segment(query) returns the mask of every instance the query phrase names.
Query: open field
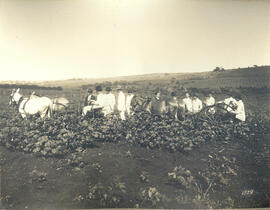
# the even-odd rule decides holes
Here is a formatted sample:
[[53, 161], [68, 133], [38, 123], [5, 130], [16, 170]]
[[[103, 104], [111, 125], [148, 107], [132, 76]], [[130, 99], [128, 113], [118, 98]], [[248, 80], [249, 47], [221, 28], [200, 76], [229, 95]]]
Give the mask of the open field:
[[[57, 115], [52, 119], [43, 120], [37, 119], [22, 120], [14, 108], [7, 106], [10, 90], [0, 89], [0, 106], [1, 110], [0, 131], [1, 198], [3, 205], [16, 209], [27, 209], [47, 208], [51, 209], [68, 208], [99, 208], [103, 207], [142, 208], [233, 208], [270, 207], [270, 125], [270, 102], [269, 81], [269, 70], [256, 77], [243, 77], [244, 73], [231, 71], [212, 75], [208, 74], [196, 79], [187, 78], [182, 80], [174, 79], [125, 82], [122, 86], [135, 87], [138, 95], [150, 96], [158, 86], [162, 86], [162, 90], [165, 96], [171, 89], [176, 90], [178, 96], [182, 97], [184, 88], [197, 91], [202, 99], [204, 91], [212, 90], [216, 99], [220, 100], [227, 97], [224, 88], [228, 91], [241, 92], [244, 96], [244, 100], [247, 116], [247, 121], [236, 125], [221, 116], [198, 115], [183, 122], [176, 122], [166, 117], [162, 118], [155, 118], [143, 112], [136, 113], [132, 118], [122, 123], [116, 116], [109, 119], [98, 118], [94, 119], [84, 119], [77, 113], [80, 109], [86, 90], [75, 87], [66, 88], [62, 91], [52, 90], [37, 90], [38, 94], [53, 97], [66, 96], [71, 102], [71, 106], [66, 114]], [[23, 89], [22, 93], [26, 95], [33, 90]], [[239, 81], [249, 81], [253, 82], [244, 82], [238, 87]]]

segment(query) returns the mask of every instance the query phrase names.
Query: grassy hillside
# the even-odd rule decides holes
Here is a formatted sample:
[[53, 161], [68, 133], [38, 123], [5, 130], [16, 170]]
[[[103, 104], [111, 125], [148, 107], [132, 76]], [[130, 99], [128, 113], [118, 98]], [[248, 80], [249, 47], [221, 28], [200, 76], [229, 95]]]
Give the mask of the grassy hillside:
[[265, 66], [263, 67], [256, 67], [233, 69], [229, 69], [222, 72], [217, 72], [209, 71], [211, 72], [191, 73], [161, 73], [140, 75], [121, 77], [108, 78], [98, 79], [75, 79], [60, 81], [48, 82], [42, 83], [39, 85], [54, 86], [61, 86], [65, 88], [70, 87], [77, 87], [84, 86], [90, 84], [109, 82], [112, 83], [140, 83], [158, 83], [162, 84], [167, 83], [177, 83], [181, 84], [186, 87], [209, 88], [214, 88], [231, 87], [235, 88], [240, 87], [255, 87], [259, 88], [264, 87], [270, 87], [270, 66]]
[[33, 84], [42, 86], [51, 87], [76, 88], [84, 86], [92, 85], [98, 83], [111, 83], [118, 84], [116, 83], [131, 84], [146, 84], [150, 83], [162, 85], [176, 83], [176, 86], [191, 88], [219, 88], [230, 87], [235, 88], [244, 87], [259, 88], [270, 87], [270, 66], [256, 66], [247, 68], [229, 69], [218, 72], [211, 71], [207, 72], [193, 73], [161, 73], [138, 75], [107, 78], [93, 79], [80, 79], [58, 80], [54, 81], [32, 82], [21, 82], [15, 81], [0, 82], [3, 84], [28, 84], [33, 85]]
[[200, 79], [191, 79], [191, 81], [187, 83], [188, 88], [189, 87], [206, 88], [224, 88], [228, 87], [235, 88], [242, 88], [240, 87], [249, 88], [269, 88], [270, 86], [270, 66], [265, 66], [267, 67], [259, 67], [243, 68], [226, 70], [222, 72], [215, 72], [209, 73], [209, 77], [208, 78]]

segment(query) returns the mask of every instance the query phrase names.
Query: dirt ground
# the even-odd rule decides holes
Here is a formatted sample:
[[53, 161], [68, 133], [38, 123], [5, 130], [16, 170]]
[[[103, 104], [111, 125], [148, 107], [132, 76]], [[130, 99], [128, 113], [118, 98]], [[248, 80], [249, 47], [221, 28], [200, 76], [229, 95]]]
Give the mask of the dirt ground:
[[[190, 203], [180, 202], [176, 198], [179, 191], [176, 187], [168, 182], [168, 173], [176, 166], [180, 165], [188, 169], [193, 173], [203, 170], [210, 170], [212, 158], [216, 160], [222, 157], [236, 159], [235, 164], [237, 167], [237, 176], [230, 180], [229, 187], [229, 191], [225, 192], [221, 188], [219, 193], [210, 196], [212, 200], [219, 200], [219, 196], [225, 193], [235, 201], [233, 206], [242, 208], [253, 207], [270, 207], [269, 191], [270, 181], [270, 164], [269, 160], [259, 156], [261, 151], [265, 146], [269, 147], [269, 136], [265, 136], [259, 140], [255, 140], [254, 144], [245, 142], [233, 141], [229, 142], [223, 141], [207, 144], [186, 154], [178, 153], [170, 153], [166, 151], [152, 150], [126, 144], [98, 143], [94, 146], [76, 155], [81, 157], [79, 166], [72, 162], [72, 153], [63, 159], [38, 157], [32, 154], [26, 154], [19, 152], [9, 151], [4, 147], [0, 147], [1, 155], [0, 161], [1, 167], [1, 189], [2, 203], [7, 207], [14, 209], [41, 209], [84, 208], [98, 208], [102, 207], [99, 200], [88, 200], [89, 187], [95, 183], [103, 183], [103, 186], [108, 186], [115, 178], [125, 185], [125, 192], [117, 206], [125, 208], [152, 208], [151, 204], [147, 203], [142, 203], [138, 193], [148, 186], [155, 186], [166, 199], [154, 208], [203, 208], [208, 206], [198, 203]], [[244, 195], [242, 191], [253, 191], [252, 195]], [[146, 174], [147, 180], [142, 180], [141, 174]], [[215, 170], [219, 170], [217, 166]]]
[[[229, 140], [219, 139], [202, 145], [198, 148], [186, 153], [177, 152], [173, 153], [162, 150], [151, 150], [126, 143], [104, 143], [96, 142], [94, 147], [68, 155], [63, 158], [46, 158], [7, 149], [0, 145], [1, 192], [1, 200], [4, 207], [12, 209], [47, 209], [115, 207], [128, 208], [207, 208], [211, 207], [232, 208], [247, 208], [270, 207], [270, 135], [250, 137], [248, 141], [235, 139]], [[225, 168], [232, 168], [233, 172], [227, 175], [223, 181], [223, 185], [215, 186], [216, 191], [212, 190], [213, 186], [208, 188], [202, 184], [200, 195], [208, 195], [203, 198], [194, 197], [194, 192], [180, 188], [169, 181], [168, 175], [176, 166], [180, 166], [191, 171], [191, 174], [206, 173], [219, 174]], [[269, 111], [270, 93], [253, 93], [248, 96], [252, 104], [247, 104], [247, 109], [254, 107], [261, 107], [265, 110]], [[153, 201], [162, 200], [156, 203], [143, 197], [141, 193], [150, 188], [156, 188], [160, 196]], [[99, 191], [94, 191], [97, 183]], [[93, 197], [93, 192], [100, 197]], [[104, 199], [105, 193], [108, 200]], [[114, 203], [108, 202], [113, 199]]]

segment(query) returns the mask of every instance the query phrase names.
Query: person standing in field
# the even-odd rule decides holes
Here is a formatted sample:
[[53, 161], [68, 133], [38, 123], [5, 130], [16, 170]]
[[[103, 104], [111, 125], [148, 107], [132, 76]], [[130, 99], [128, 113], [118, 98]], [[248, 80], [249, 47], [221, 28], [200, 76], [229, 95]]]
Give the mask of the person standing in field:
[[163, 115], [165, 113], [166, 109], [166, 104], [165, 100], [161, 100], [161, 95], [160, 91], [156, 91], [155, 94], [155, 95], [152, 99], [148, 105], [146, 109], [146, 111], [150, 112], [151, 114], [158, 115]]
[[134, 93], [132, 92], [135, 92], [131, 89], [128, 89], [128, 94], [126, 98], [126, 108], [127, 116], [131, 116], [133, 113], [131, 112], [132, 110], [131, 111], [132, 107], [132, 101], [134, 97]]
[[126, 118], [125, 119], [126, 105], [126, 98], [124, 93], [123, 92], [121, 87], [119, 86], [117, 89], [118, 93], [117, 108], [117, 109], [119, 112], [121, 120], [125, 120]]
[[192, 113], [196, 113], [200, 112], [203, 107], [202, 101], [199, 99], [197, 94], [194, 94], [194, 96], [192, 100]]
[[173, 92], [171, 92], [171, 97], [173, 97], [169, 100], [168, 100], [167, 104], [168, 108], [168, 112], [169, 116], [177, 120], [178, 120], [178, 112], [179, 104], [178, 100], [176, 96], [176, 94], [173, 90]]
[[240, 121], [244, 122], [246, 119], [244, 104], [242, 100], [242, 96], [241, 95], [237, 95], [239, 96], [236, 96], [237, 103], [237, 107], [235, 111], [234, 112], [236, 119], [240, 120]]
[[102, 91], [102, 87], [100, 86], [96, 86], [96, 90], [97, 96], [96, 104], [100, 106], [100, 107], [104, 107], [104, 95]]
[[183, 101], [185, 108], [185, 112], [190, 113], [194, 112], [193, 111], [192, 105], [192, 101], [190, 97], [190, 93], [189, 95], [188, 91], [185, 95], [187, 96], [183, 99]]
[[[96, 93], [99, 91], [94, 91], [90, 89], [89, 88], [87, 96], [85, 97], [84, 106], [82, 110], [82, 115], [85, 116], [90, 112], [94, 111], [93, 113], [93, 117], [97, 111], [97, 110], [101, 110], [102, 108], [103, 107], [99, 105], [97, 101], [97, 98]], [[98, 89], [100, 88], [95, 88]]]
[[242, 99], [241, 95], [236, 95], [235, 98], [237, 99], [234, 99], [231, 95], [231, 97], [224, 100], [225, 105], [228, 112], [233, 114], [237, 120], [244, 122], [246, 119], [244, 104], [242, 100]]
[[95, 102], [96, 98], [97, 97], [93, 94], [93, 90], [92, 89], [88, 89], [87, 94], [86, 98], [85, 96], [84, 106], [88, 106], [93, 104]]
[[106, 87], [106, 94], [104, 94], [103, 99], [103, 111], [105, 117], [107, 115], [113, 113], [115, 104], [115, 97], [113, 93], [111, 93], [111, 89], [110, 87]]
[[[212, 95], [212, 93], [209, 93], [206, 98], [204, 102], [205, 106], [213, 106], [215, 103], [215, 99]], [[215, 108], [213, 107], [208, 110], [210, 112], [208, 113], [214, 114], [215, 112]]]
[[221, 103], [223, 102], [225, 105], [225, 107], [224, 108], [230, 113], [236, 109], [237, 103], [236, 98], [235, 100], [232, 96], [232, 94], [230, 94], [230, 97], [225, 99], [224, 101], [218, 102]]

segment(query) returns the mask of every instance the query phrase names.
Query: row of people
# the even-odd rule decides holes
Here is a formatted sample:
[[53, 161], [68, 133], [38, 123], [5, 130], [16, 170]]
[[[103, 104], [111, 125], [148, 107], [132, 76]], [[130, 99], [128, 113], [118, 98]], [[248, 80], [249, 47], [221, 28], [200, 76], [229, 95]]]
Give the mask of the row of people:
[[[237, 94], [234, 95], [235, 99], [231, 93], [230, 97], [225, 99], [221, 101], [218, 101], [217, 104], [224, 104], [224, 108], [227, 112], [232, 114], [235, 115], [235, 118], [241, 121], [245, 121], [246, 120], [244, 104], [242, 100], [242, 99], [241, 95]], [[216, 104], [216, 103], [215, 99], [211, 93], [210, 92], [203, 102], [199, 99], [197, 95], [195, 95], [191, 101], [191, 103], [189, 99], [189, 94], [186, 94], [186, 98], [182, 101], [184, 101], [187, 108], [188, 112], [193, 113], [198, 113], [203, 107], [204, 106], [212, 106]], [[216, 108], [212, 107], [208, 110], [211, 114], [215, 114], [215, 109]]]
[[[179, 114], [178, 116], [177, 110], [181, 109], [184, 110], [184, 114], [195, 114], [199, 112], [206, 106], [211, 107], [208, 109], [208, 113], [215, 114], [216, 111], [214, 106], [216, 103], [215, 99], [211, 93], [208, 93], [206, 98], [202, 101], [196, 93], [191, 97], [189, 93], [186, 93], [185, 98], [181, 100], [177, 98], [175, 92], [171, 92], [171, 99], [167, 100], [162, 100], [159, 91], [157, 91], [154, 97], [147, 108], [148, 111], [154, 114], [162, 115], [163, 113], [168, 112], [172, 114], [176, 118], [174, 119], [179, 119]], [[216, 102], [220, 104], [224, 104], [224, 110], [231, 114], [235, 115], [235, 118], [241, 121], [245, 121], [246, 118], [244, 104], [242, 100], [241, 95], [237, 94], [233, 97], [232, 94], [230, 97], [218, 102]]]
[[124, 93], [122, 88], [120, 87], [117, 88], [117, 94], [112, 93], [112, 91], [110, 87], [106, 87], [105, 92], [103, 91], [101, 86], [97, 86], [95, 90], [94, 91], [90, 89], [88, 90], [88, 94], [85, 99], [83, 113], [85, 116], [87, 112], [94, 109], [102, 109], [102, 113], [106, 116], [112, 113], [116, 110], [118, 111], [122, 120], [126, 120], [126, 114], [131, 116], [131, 102], [134, 95], [132, 90], [128, 90], [128, 92], [127, 97]]
[[[195, 94], [191, 97], [189, 93], [186, 93], [185, 98], [181, 100], [177, 98], [175, 91], [171, 93], [171, 98], [168, 100], [162, 100], [161, 94], [158, 90], [155, 94], [155, 96], [152, 100], [147, 109], [149, 111], [153, 113], [160, 114], [163, 112], [169, 111], [166, 109], [171, 109], [174, 107], [179, 108], [177, 107], [182, 108], [184, 109], [186, 113], [194, 114], [200, 112], [205, 104], [205, 106], [211, 106], [215, 104], [215, 100], [211, 93], [209, 94], [208, 95], [204, 101], [200, 100], [196, 94]], [[208, 109], [211, 113], [215, 113], [215, 109], [213, 108]]]
[[[99, 108], [102, 109], [102, 113], [106, 116], [112, 113], [116, 110], [118, 111], [122, 120], [126, 120], [126, 115], [130, 116], [132, 113], [132, 100], [135, 96], [132, 90], [130, 89], [127, 94], [124, 93], [122, 88], [118, 86], [116, 94], [112, 93], [111, 87], [107, 87], [103, 93], [101, 86], [97, 86], [95, 90], [88, 90], [88, 94], [85, 100], [85, 106], [83, 110], [83, 115], [86, 115], [87, 111]], [[172, 92], [170, 99], [166, 100], [165, 101], [161, 95], [160, 91], [157, 91], [152, 99], [145, 109], [153, 114], [160, 115], [170, 112], [177, 119], [179, 119], [178, 111], [180, 107], [180, 109], [184, 110], [185, 114], [195, 114], [199, 112], [206, 106], [210, 106], [209, 110], [208, 108], [209, 113], [213, 114], [217, 111], [212, 106], [216, 104], [215, 99], [211, 93], [208, 93], [206, 98], [202, 101], [197, 94], [193, 94], [192, 96], [187, 92], [184, 99], [178, 99], [175, 92]], [[241, 121], [245, 121], [245, 113], [244, 104], [242, 100], [240, 95], [236, 95], [236, 100], [232, 96], [222, 101], [217, 102], [225, 104], [224, 109], [231, 113], [235, 115], [236, 119]]]
[[[205, 106], [211, 106], [215, 104], [215, 99], [210, 92], [207, 97], [206, 97], [204, 101], [200, 100], [197, 94], [194, 94], [191, 98], [189, 93], [186, 93], [186, 97], [183, 100], [183, 102], [185, 106], [186, 111], [189, 113], [197, 113], [201, 111], [204, 105]], [[215, 109], [210, 107], [209, 112], [213, 114], [215, 113]]]
[[[232, 114], [235, 115], [235, 118], [241, 121], [245, 121], [246, 118], [245, 113], [244, 103], [243, 103], [241, 95], [237, 94], [234, 95], [234, 99], [232, 94], [230, 94], [230, 97], [225, 99], [221, 101], [218, 101], [217, 104], [224, 104], [224, 108], [227, 112]], [[208, 95], [203, 102], [199, 99], [197, 95], [193, 96], [193, 100], [190, 100], [189, 96], [188, 92], [185, 99], [183, 99], [184, 102], [189, 113], [198, 113], [203, 107], [204, 106], [212, 106], [216, 104], [216, 103], [215, 99], [211, 93], [208, 94]], [[215, 114], [215, 109], [216, 108], [212, 107], [208, 110], [211, 114]]]

